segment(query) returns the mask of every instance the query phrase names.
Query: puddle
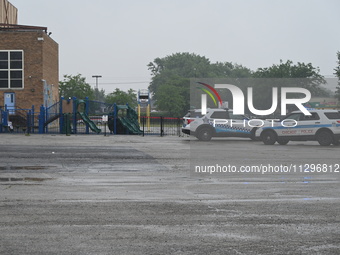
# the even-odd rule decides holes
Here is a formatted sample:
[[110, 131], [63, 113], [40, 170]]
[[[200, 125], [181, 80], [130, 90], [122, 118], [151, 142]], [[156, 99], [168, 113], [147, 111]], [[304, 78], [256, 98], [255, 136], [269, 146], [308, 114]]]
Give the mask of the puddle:
[[18, 170], [28, 170], [32, 171], [37, 170], [45, 170], [49, 168], [51, 168], [51, 166], [0, 166], [0, 171]]
[[53, 178], [44, 178], [28, 177], [21, 178], [13, 177], [1, 177], [0, 180], [0, 182], [10, 182], [23, 181], [40, 182], [48, 180], [50, 180]]

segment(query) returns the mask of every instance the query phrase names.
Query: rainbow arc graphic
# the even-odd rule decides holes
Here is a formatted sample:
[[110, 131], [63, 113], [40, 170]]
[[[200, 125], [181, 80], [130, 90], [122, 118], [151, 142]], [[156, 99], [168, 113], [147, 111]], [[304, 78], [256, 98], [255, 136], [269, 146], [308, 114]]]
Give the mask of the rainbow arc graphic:
[[[201, 82], [197, 82], [197, 83], [202, 85], [206, 87], [207, 88], [196, 87], [199, 89], [206, 93], [206, 94], [210, 96], [210, 97], [213, 101], [216, 107], [218, 107], [218, 104], [219, 103], [219, 106], [222, 106], [222, 100], [219, 94], [215, 89], [215, 88], [208, 84]], [[218, 101], [218, 103], [217, 103], [216, 99], [215, 99], [214, 95], [215, 95]]]

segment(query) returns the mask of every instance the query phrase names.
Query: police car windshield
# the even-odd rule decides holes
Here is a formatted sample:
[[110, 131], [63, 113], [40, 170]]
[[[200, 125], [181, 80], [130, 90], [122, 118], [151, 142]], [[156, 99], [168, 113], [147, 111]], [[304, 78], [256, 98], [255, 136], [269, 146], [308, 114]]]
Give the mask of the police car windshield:
[[200, 113], [202, 112], [193, 111], [189, 111], [184, 117], [196, 118], [200, 118], [204, 116]]
[[241, 115], [233, 114], [233, 112], [229, 112], [229, 115], [230, 119], [241, 120], [249, 120], [249, 118], [245, 117], [247, 116]]

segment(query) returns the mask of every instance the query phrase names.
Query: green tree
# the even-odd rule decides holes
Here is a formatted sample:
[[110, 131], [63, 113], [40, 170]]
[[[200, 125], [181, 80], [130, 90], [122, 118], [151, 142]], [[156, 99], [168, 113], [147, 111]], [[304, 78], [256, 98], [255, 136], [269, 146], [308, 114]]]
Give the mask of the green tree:
[[79, 74], [74, 76], [70, 75], [64, 75], [64, 80], [59, 82], [59, 90], [60, 96], [61, 96], [65, 97], [63, 98], [76, 97], [80, 99], [84, 99], [86, 97], [87, 97], [91, 100], [95, 99], [94, 98], [94, 92], [90, 85], [86, 82], [86, 78], [81, 76], [81, 74]]
[[113, 104], [115, 103], [118, 105], [123, 105], [128, 104], [130, 107], [135, 108], [137, 105], [137, 97], [136, 93], [133, 89], [129, 89], [127, 92], [123, 91], [118, 88], [115, 88], [117, 89], [113, 92], [107, 95], [106, 98], [105, 102], [109, 104]]
[[234, 64], [230, 62], [217, 62], [213, 64], [211, 64], [211, 68], [212, 70], [210, 74], [211, 76], [207, 78], [249, 78], [251, 77], [253, 72], [250, 69], [243, 66], [239, 64]]
[[163, 85], [159, 87], [157, 95], [162, 100], [157, 100], [156, 103], [158, 109], [162, 111], [166, 111], [170, 116], [178, 117], [182, 117], [184, 113], [183, 114], [183, 109], [188, 106], [185, 100], [185, 93], [183, 93], [183, 88], [182, 90], [177, 87], [178, 86], [170, 85]]
[[335, 73], [334, 73], [338, 78], [338, 84], [336, 92], [336, 97], [339, 101], [339, 105], [340, 103], [340, 51], [337, 52], [337, 56], [338, 62], [337, 60], [338, 66], [334, 69]]
[[291, 86], [295, 86], [302, 87], [307, 89], [311, 92], [312, 96], [329, 96], [329, 92], [319, 86], [326, 83], [325, 78], [318, 72], [320, 72], [319, 68], [316, 68], [310, 63], [307, 64], [299, 62], [297, 64], [293, 64], [294, 61], [288, 60], [284, 63], [281, 59], [279, 64], [275, 64], [270, 67], [264, 68], [258, 68], [256, 72], [254, 72], [253, 77], [258, 78], [294, 78], [296, 82], [291, 84]]
[[[208, 58], [197, 55], [193, 53], [177, 53], [161, 58], [157, 58], [148, 64], [148, 68], [151, 72], [152, 80], [149, 86], [149, 89], [153, 96], [155, 103], [159, 110], [165, 111], [176, 117], [181, 116], [187, 112], [190, 106], [190, 78], [214, 78], [237, 77], [251, 77], [251, 70], [240, 65], [236, 65], [228, 62], [222, 63], [219, 62], [212, 64]], [[166, 95], [165, 91], [173, 93]], [[177, 96], [176, 100], [171, 98]], [[179, 105], [174, 105], [175, 102]], [[166, 89], [167, 86], [171, 88]]]
[[181, 117], [189, 110], [190, 99], [188, 83], [189, 82], [187, 78], [182, 78], [178, 76], [173, 77], [160, 86], [158, 87], [157, 91], [154, 95], [153, 99], [158, 110], [165, 112], [170, 116], [177, 117]]
[[[326, 83], [324, 77], [320, 74], [320, 70], [316, 68], [310, 63], [307, 64], [299, 62], [295, 64], [290, 60], [283, 62], [281, 59], [279, 64], [275, 64], [269, 67], [263, 68], [258, 68], [256, 72], [254, 72], [253, 77], [258, 78], [265, 78], [263, 79], [254, 80], [254, 96], [253, 94], [255, 108], [260, 109], [269, 109], [272, 104], [272, 87], [300, 87], [308, 89], [314, 97], [320, 97], [329, 96], [329, 91], [321, 87], [321, 85]], [[291, 97], [297, 97], [302, 96], [301, 94], [287, 94]], [[288, 110], [295, 110], [295, 106], [289, 105]]]

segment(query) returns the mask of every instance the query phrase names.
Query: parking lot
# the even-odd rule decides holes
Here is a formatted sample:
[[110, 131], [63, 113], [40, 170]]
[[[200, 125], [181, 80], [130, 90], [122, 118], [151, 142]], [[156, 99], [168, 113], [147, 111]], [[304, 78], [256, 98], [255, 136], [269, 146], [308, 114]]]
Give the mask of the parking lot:
[[[340, 172], [336, 170], [340, 160], [340, 146], [321, 147], [317, 142], [291, 142], [285, 146], [276, 145], [267, 146], [262, 143], [239, 138], [224, 138], [203, 142], [187, 137], [75, 135], [70, 136], [6, 134], [0, 136], [0, 254], [338, 254], [340, 250], [339, 182]], [[194, 172], [199, 166], [235, 166], [236, 171], [206, 172]], [[290, 167], [291, 172], [264, 172], [263, 166]], [[241, 171], [241, 166], [261, 166], [261, 172]]]

